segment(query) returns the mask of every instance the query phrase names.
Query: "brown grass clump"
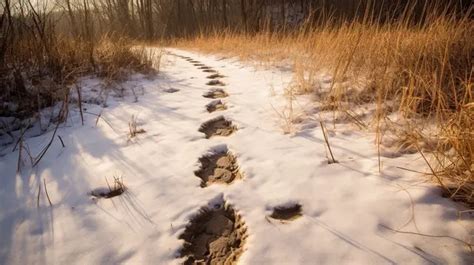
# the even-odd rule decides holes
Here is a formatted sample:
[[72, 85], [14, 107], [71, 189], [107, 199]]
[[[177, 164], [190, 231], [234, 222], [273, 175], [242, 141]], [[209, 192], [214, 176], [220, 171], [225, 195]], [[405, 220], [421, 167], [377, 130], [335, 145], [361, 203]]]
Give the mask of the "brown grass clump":
[[98, 70], [98, 75], [105, 78], [109, 79], [122, 81], [126, 79], [131, 73], [136, 72], [147, 74], [153, 74], [155, 70], [151, 67], [153, 63], [150, 57], [143, 48], [132, 48], [130, 44], [132, 42], [123, 38], [118, 40], [114, 41], [105, 40], [101, 42], [97, 49], [96, 54], [97, 62], [98, 60], [100, 66]]
[[[238, 56], [242, 59], [269, 65], [293, 62], [295, 93], [313, 93], [323, 106], [331, 106], [330, 111], [346, 113], [355, 107], [370, 103], [377, 107], [371, 122], [379, 137], [401, 126], [396, 123], [387, 123], [389, 114], [398, 111], [402, 125], [415, 120], [419, 126], [409, 130], [421, 131], [430, 124], [434, 126], [432, 135], [437, 135], [434, 142], [438, 143], [426, 159], [432, 167], [438, 183], [453, 198], [463, 194], [463, 200], [472, 206], [473, 186], [473, 134], [474, 129], [472, 104], [474, 100], [473, 86], [474, 22], [470, 19], [472, 8], [462, 15], [442, 9], [427, 6], [422, 21], [415, 22], [411, 10], [407, 8], [398, 20], [379, 22], [377, 14], [371, 14], [369, 10], [364, 17], [351, 21], [334, 19], [329, 16], [319, 21], [309, 21], [293, 31], [277, 31], [269, 29], [257, 33], [233, 32], [227, 31], [178, 40], [175, 45], [190, 48], [196, 48], [203, 51], [225, 53]], [[434, 140], [421, 137], [410, 137], [413, 146], [422, 146], [423, 142]], [[318, 80], [319, 74], [331, 74], [331, 80]], [[447, 188], [453, 184], [455, 189]]]
[[441, 132], [441, 142], [438, 150], [447, 150], [444, 152], [439, 152], [435, 153], [437, 174], [445, 182], [444, 185], [446, 186], [445, 195], [455, 200], [464, 202], [468, 204], [470, 208], [474, 208], [474, 129], [474, 104], [472, 102], [461, 107], [461, 110], [450, 118]]
[[139, 133], [140, 134], [146, 133], [146, 130], [142, 128], [139, 128], [137, 118], [137, 116], [133, 115], [132, 115], [131, 119], [128, 125], [129, 125], [129, 131], [128, 136], [129, 140], [136, 137]]
[[106, 180], [108, 187], [109, 188], [101, 188], [95, 189], [90, 193], [93, 197], [98, 198], [108, 198], [106, 199], [112, 198], [118, 196], [122, 194], [126, 191], [126, 186], [124, 185], [123, 178], [115, 177], [114, 176], [114, 181], [112, 187], [107, 180], [106, 178]]
[[125, 80], [131, 73], [136, 72], [149, 74], [153, 72], [151, 58], [141, 49], [132, 49], [127, 40], [123, 39], [112, 40], [105, 38], [92, 45], [86, 41], [58, 35], [51, 34], [47, 42], [29, 37], [16, 38], [3, 59], [5, 63], [0, 66], [0, 84], [3, 88], [0, 94], [0, 101], [15, 105], [14, 109], [4, 104], [0, 105], [0, 116], [13, 116], [19, 118], [25, 118], [45, 107], [51, 106], [56, 102], [65, 100], [69, 92], [70, 85], [74, 83], [77, 78], [89, 74], [96, 74], [110, 84]]

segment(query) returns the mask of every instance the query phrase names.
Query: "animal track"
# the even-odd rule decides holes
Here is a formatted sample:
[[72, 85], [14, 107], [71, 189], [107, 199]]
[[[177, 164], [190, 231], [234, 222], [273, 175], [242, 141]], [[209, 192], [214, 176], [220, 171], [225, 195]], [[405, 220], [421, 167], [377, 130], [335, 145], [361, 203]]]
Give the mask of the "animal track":
[[226, 104], [220, 100], [214, 100], [212, 101], [206, 105], [206, 108], [209, 113], [211, 113], [215, 111], [226, 110], [227, 108]]
[[242, 175], [239, 170], [236, 157], [226, 149], [221, 151], [212, 153], [204, 156], [199, 159], [201, 165], [200, 169], [195, 172], [195, 175], [202, 179], [201, 187], [206, 187], [215, 183], [222, 184], [229, 184], [233, 182], [237, 179], [241, 179]]
[[214, 136], [228, 136], [237, 131], [237, 127], [229, 120], [223, 117], [224, 116], [220, 116], [218, 117], [210, 120], [202, 124], [199, 130], [199, 132], [201, 132], [205, 134], [207, 139], [208, 139]]
[[202, 95], [204, 96], [202, 97], [215, 99], [219, 98], [223, 98], [228, 97], [228, 94], [222, 89], [218, 88], [214, 88]]
[[184, 264], [225, 264], [232, 265], [236, 264], [238, 259], [242, 253], [247, 233], [245, 225], [242, 219], [231, 206], [224, 202], [220, 205], [216, 205], [213, 209], [208, 207], [202, 208], [196, 216], [192, 218], [189, 224], [180, 238], [185, 241], [180, 252], [180, 257], [186, 258]]
[[207, 70], [203, 70], [203, 72], [210, 73], [217, 73], [217, 71], [213, 69], [205, 69]]

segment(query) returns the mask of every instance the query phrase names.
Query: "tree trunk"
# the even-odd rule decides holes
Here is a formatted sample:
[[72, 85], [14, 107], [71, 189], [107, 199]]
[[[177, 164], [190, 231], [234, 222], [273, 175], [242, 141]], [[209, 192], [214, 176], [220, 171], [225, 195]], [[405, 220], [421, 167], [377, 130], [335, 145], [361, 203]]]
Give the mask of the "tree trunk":
[[227, 9], [227, 2], [226, 0], [222, 0], [223, 17], [224, 27], [226, 30], [228, 26]]

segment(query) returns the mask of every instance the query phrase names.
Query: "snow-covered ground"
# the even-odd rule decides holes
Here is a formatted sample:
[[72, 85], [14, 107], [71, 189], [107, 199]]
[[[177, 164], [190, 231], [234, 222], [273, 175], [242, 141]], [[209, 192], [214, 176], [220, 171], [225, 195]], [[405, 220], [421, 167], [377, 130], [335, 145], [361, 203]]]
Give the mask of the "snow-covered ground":
[[[125, 84], [126, 91], [123, 99], [111, 93], [104, 107], [86, 103], [85, 124], [81, 125], [78, 109], [71, 109], [68, 122], [59, 128], [49, 150], [36, 167], [32, 168], [23, 154], [24, 165], [17, 175], [18, 151], [4, 148], [0, 157], [0, 264], [178, 264], [184, 260], [177, 257], [184, 240], [179, 239], [189, 221], [202, 207], [222, 198], [240, 215], [248, 230], [239, 264], [472, 264], [474, 260], [469, 249], [462, 241], [469, 241], [473, 233], [472, 218], [465, 214], [459, 216], [462, 207], [440, 196], [441, 191], [417, 174], [399, 167], [425, 172], [425, 164], [417, 154], [405, 155], [395, 158], [384, 158], [381, 173], [373, 134], [355, 130], [348, 124], [330, 128], [329, 139], [333, 153], [339, 163], [328, 164], [327, 150], [318, 120], [308, 122], [296, 133], [283, 135], [281, 114], [288, 103], [283, 91], [291, 81], [292, 73], [275, 70], [257, 70], [233, 59], [205, 55], [169, 48], [172, 54], [165, 55], [161, 73], [154, 80], [136, 76]], [[208, 152], [227, 147], [237, 158], [243, 177], [228, 185], [218, 184], [201, 187], [201, 180], [194, 173], [199, 167], [198, 159]], [[212, 100], [201, 96], [210, 90], [208, 74], [175, 54], [190, 57], [217, 70], [226, 77], [220, 78], [226, 85], [221, 88], [230, 95], [222, 100], [227, 106], [226, 110], [209, 113], [205, 107]], [[198, 130], [203, 122], [222, 115], [234, 122], [238, 129], [231, 136], [207, 138]], [[303, 216], [286, 224], [268, 217], [274, 207], [297, 202], [302, 205]], [[123, 195], [108, 199], [94, 199], [89, 192], [113, 182], [114, 176], [122, 178], [128, 190]], [[26, 139], [24, 144], [33, 155], [39, 154], [54, 134], [53, 130], [42, 135]], [[146, 131], [131, 139], [127, 136], [132, 115], [137, 117], [137, 125]], [[82, 81], [83, 90], [93, 93], [99, 83], [92, 79]], [[48, 203], [43, 181], [46, 185], [52, 207]]]

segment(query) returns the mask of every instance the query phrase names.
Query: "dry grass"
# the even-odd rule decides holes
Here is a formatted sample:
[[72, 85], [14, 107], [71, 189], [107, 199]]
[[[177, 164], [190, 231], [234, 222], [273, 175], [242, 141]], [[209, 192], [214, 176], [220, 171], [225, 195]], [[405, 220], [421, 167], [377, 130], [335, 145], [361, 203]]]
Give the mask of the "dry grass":
[[139, 134], [142, 134], [146, 132], [143, 128], [139, 128], [137, 118], [138, 117], [134, 115], [133, 114], [129, 123], [129, 131], [128, 136], [129, 140], [133, 139], [134, 138]]
[[[199, 49], [206, 52], [217, 52], [237, 56], [241, 59], [265, 65], [292, 64], [298, 89], [297, 93], [314, 93], [322, 104], [345, 113], [358, 106], [370, 103], [377, 107], [371, 121], [373, 128], [381, 135], [400, 126], [391, 122], [387, 124], [389, 114], [397, 111], [404, 125], [415, 119], [421, 125], [413, 128], [417, 135], [422, 135], [423, 128], [428, 124], [435, 124], [436, 146], [427, 161], [433, 169], [433, 174], [449, 196], [467, 202], [472, 208], [474, 179], [473, 169], [474, 127], [473, 86], [474, 22], [469, 19], [471, 12], [462, 17], [448, 12], [426, 10], [428, 14], [424, 23], [413, 24], [409, 11], [401, 20], [390, 23], [379, 23], [372, 15], [354, 22], [325, 21], [314, 24], [306, 23], [294, 32], [286, 33], [267, 31], [252, 34], [227, 32], [202, 35], [192, 39], [176, 40], [176, 46]], [[329, 73], [332, 77], [328, 89], [322, 89], [317, 78], [320, 73]], [[405, 137], [404, 145], [424, 146], [424, 137]]]
[[124, 81], [132, 72], [139, 72], [148, 74], [153, 72], [151, 57], [141, 49], [131, 49], [130, 42], [124, 39], [113, 40], [105, 38], [92, 45], [86, 41], [52, 34], [47, 44], [33, 38], [17, 38], [8, 50], [4, 63], [0, 68], [0, 84], [3, 88], [0, 94], [0, 101], [16, 105], [15, 107], [0, 106], [0, 116], [12, 116], [20, 118], [29, 117], [42, 108], [52, 105], [56, 102], [64, 100], [65, 94], [69, 93], [69, 85], [73, 84], [77, 78], [87, 74], [96, 74], [110, 83]]
[[112, 186], [111, 186], [108, 181], [106, 177], [105, 179], [107, 184], [107, 188], [99, 188], [94, 190], [90, 193], [93, 197], [98, 198], [107, 198], [107, 199], [115, 197], [120, 195], [124, 193], [127, 189], [123, 181], [123, 177], [115, 177], [114, 175], [113, 179], [114, 179]]
[[96, 59], [99, 65], [98, 75], [105, 78], [113, 80], [123, 81], [127, 79], [131, 72], [137, 72], [145, 74], [153, 74], [156, 68], [152, 68], [153, 62], [152, 55], [148, 54], [144, 49], [135, 47], [132, 49], [130, 44], [131, 40], [123, 39], [112, 41], [106, 39], [100, 42], [96, 52]]

